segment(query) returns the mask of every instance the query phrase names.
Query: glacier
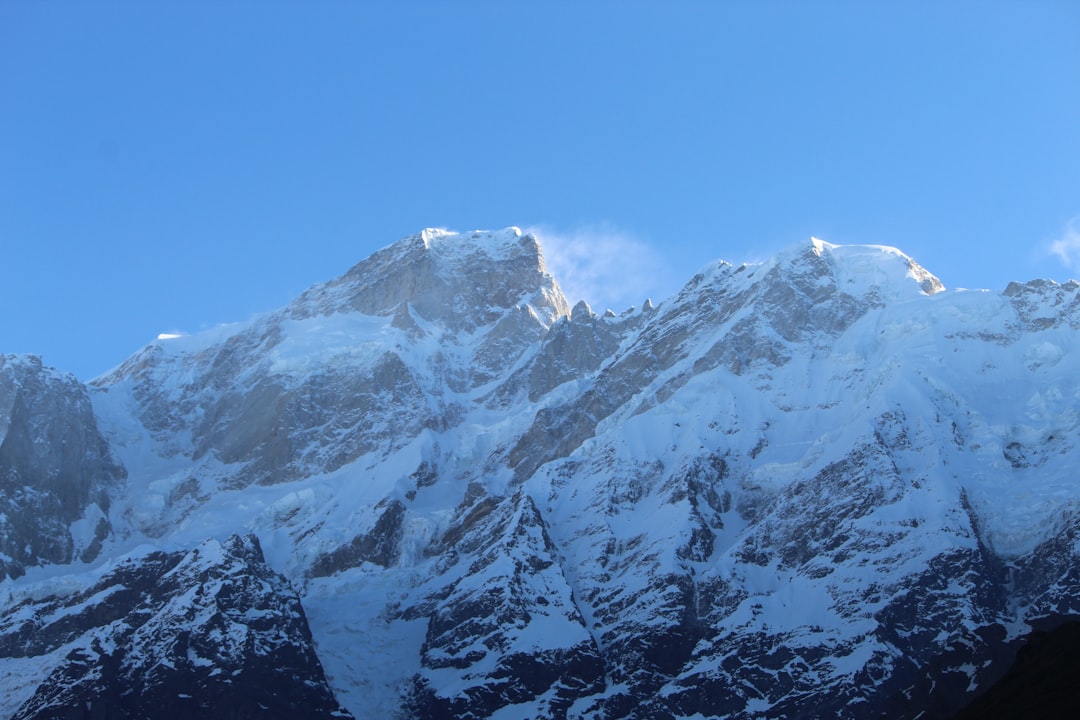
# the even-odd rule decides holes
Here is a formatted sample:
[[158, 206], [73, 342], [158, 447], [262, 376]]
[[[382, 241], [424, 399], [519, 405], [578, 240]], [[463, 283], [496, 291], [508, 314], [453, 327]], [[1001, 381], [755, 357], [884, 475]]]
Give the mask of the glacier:
[[[86, 386], [32, 358], [3, 356], [0, 371], [0, 717], [45, 718], [80, 703], [122, 713], [180, 692], [187, 708], [207, 708], [228, 694], [210, 673], [236, 673], [237, 682], [265, 683], [265, 658], [284, 647], [295, 668], [271, 711], [283, 716], [305, 701], [328, 717], [618, 718], [949, 717], [1004, 673], [1024, 635], [1080, 615], [1080, 490], [1073, 459], [1080, 430], [1080, 368], [1074, 348], [1080, 323], [1080, 283], [1042, 280], [1011, 284], [1001, 292], [953, 290], [894, 247], [834, 245], [814, 238], [759, 264], [712, 263], [661, 303], [601, 312], [566, 298], [546, 268], [539, 238], [510, 228], [466, 233], [429, 229], [390, 245], [279, 310], [195, 335], [158, 338]], [[154, 579], [169, 562], [190, 570], [172, 595], [120, 603], [119, 575]], [[217, 659], [189, 651], [192, 637], [227, 637], [245, 616], [266, 636]], [[175, 667], [135, 696], [118, 691], [125, 677], [154, 677], [151, 662]], [[216, 611], [179, 613], [196, 587]], [[220, 577], [239, 572], [244, 591], [223, 590]], [[13, 522], [31, 506], [35, 522]]]

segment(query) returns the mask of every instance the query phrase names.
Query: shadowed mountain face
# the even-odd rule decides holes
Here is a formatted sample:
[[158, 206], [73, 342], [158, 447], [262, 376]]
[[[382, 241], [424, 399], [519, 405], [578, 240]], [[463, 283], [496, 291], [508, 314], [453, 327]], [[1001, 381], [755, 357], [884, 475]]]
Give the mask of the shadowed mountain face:
[[334, 700], [316, 656], [300, 602], [284, 579], [266, 567], [257, 539], [233, 536], [223, 543], [209, 540], [186, 554], [155, 552], [123, 560], [71, 596], [22, 600], [6, 614], [0, 630], [0, 643], [6, 656], [35, 658], [48, 674], [12, 717], [21, 720], [76, 717], [99, 718], [232, 718], [347, 717]]
[[124, 479], [124, 469], [117, 464], [97, 426], [87, 389], [72, 377], [43, 367], [39, 359], [0, 355], [0, 578], [20, 576], [27, 565], [95, 559], [110, 528], [108, 491]]
[[[61, 427], [83, 427], [96, 456], [33, 482], [27, 461], [10, 461], [7, 483], [58, 494], [48, 523], [19, 526], [20, 541], [69, 550], [11, 557], [28, 571], [1, 587], [0, 716], [41, 717], [86, 703], [136, 713], [170, 692], [186, 696], [176, 707], [309, 707], [363, 717], [529, 717], [572, 718], [950, 717], [1005, 673], [1023, 633], [1080, 616], [1077, 541], [1080, 490], [1071, 461], [1080, 433], [1080, 364], [1074, 351], [1080, 323], [1080, 284], [1036, 281], [995, 292], [954, 292], [896, 249], [808, 242], [757, 266], [715, 263], [661, 305], [602, 312], [564, 298], [534, 237], [512, 229], [491, 233], [427, 231], [393, 244], [277, 312], [194, 336], [156, 341], [87, 388], [38, 368], [79, 402], [52, 403], [44, 389], [0, 393], [1, 440], [42, 467]], [[146, 699], [124, 690], [135, 677], [152, 678]], [[2, 510], [13, 518], [28, 494], [8, 493]]]
[[1080, 621], [1073, 620], [1062, 624], [1049, 631], [1035, 631], [1026, 638], [1008, 672], [961, 712], [955, 716], [955, 720], [1020, 720], [1024, 718], [1075, 718], [1080, 712], [1080, 696], [1076, 680], [1080, 673]]

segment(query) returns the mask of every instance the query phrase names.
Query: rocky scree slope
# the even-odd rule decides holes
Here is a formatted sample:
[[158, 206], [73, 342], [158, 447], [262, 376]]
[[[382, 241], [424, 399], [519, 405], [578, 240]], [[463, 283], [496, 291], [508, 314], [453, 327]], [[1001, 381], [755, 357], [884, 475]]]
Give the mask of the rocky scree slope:
[[[4, 620], [82, 606], [77, 598], [35, 611], [18, 598], [87, 585], [112, 556], [152, 566], [161, 552], [175, 558], [234, 533], [257, 536], [267, 564], [297, 587], [311, 633], [287, 632], [300, 656], [315, 651], [338, 703], [359, 717], [948, 717], [1001, 675], [1026, 632], [1060, 623], [1078, 613], [1077, 536], [1080, 491], [1072, 462], [1080, 424], [1075, 342], [1080, 324], [1080, 284], [1042, 281], [1010, 285], [1003, 293], [951, 291], [898, 250], [875, 246], [835, 246], [814, 239], [759, 265], [713, 264], [661, 305], [597, 314], [583, 302], [571, 308], [545, 267], [536, 238], [512, 230], [461, 235], [429, 230], [389, 246], [339, 278], [311, 289], [281, 311], [203, 334], [153, 343], [87, 389], [105, 448], [127, 471], [97, 472], [104, 525], [100, 558], [33, 555], [24, 578], [8, 580]], [[10, 710], [32, 717], [60, 665], [56, 649], [5, 656]], [[177, 621], [156, 642], [173, 648], [184, 624]], [[103, 678], [116, 676], [115, 661], [87, 661]], [[43, 532], [55, 540], [76, 522], [65, 517]], [[91, 614], [81, 621], [86, 634], [109, 623]], [[320, 678], [305, 660], [297, 677]]]

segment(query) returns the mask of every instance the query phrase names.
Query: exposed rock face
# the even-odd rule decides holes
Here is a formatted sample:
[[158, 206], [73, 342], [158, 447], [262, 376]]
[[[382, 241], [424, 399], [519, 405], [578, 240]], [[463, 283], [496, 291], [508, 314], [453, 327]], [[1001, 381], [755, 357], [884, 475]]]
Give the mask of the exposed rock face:
[[1009, 298], [1016, 309], [1026, 330], [1037, 331], [1054, 327], [1064, 324], [1075, 330], [1080, 328], [1080, 283], [1074, 280], [1061, 284], [1048, 280], [1034, 280], [1023, 284], [1015, 282], [1009, 284], [1002, 294]]
[[[0, 644], [0, 674], [23, 715], [120, 700], [130, 678], [164, 676], [148, 686], [191, 695], [191, 704], [219, 702], [226, 690], [202, 661], [222, 642], [230, 663], [270, 671], [260, 652], [234, 653], [223, 629], [273, 615], [288, 677], [243, 676], [279, 688], [306, 676], [312, 707], [335, 711], [308, 656], [316, 648], [338, 702], [358, 716], [436, 718], [946, 718], [1005, 673], [1023, 634], [1080, 617], [1080, 497], [1073, 461], [1080, 435], [1079, 284], [1033, 281], [1001, 292], [946, 292], [938, 279], [893, 248], [804, 243], [761, 265], [714, 264], [660, 305], [598, 316], [582, 301], [571, 309], [545, 269], [536, 239], [513, 230], [463, 235], [430, 230], [390, 246], [276, 313], [193, 337], [154, 343], [90, 388], [99, 426], [131, 474], [111, 491], [109, 555], [150, 542], [139, 563], [73, 569], [46, 582], [71, 588], [58, 599], [32, 599], [43, 569], [9, 584]], [[223, 551], [223, 570], [173, 581], [205, 537], [241, 531], [259, 536], [272, 566], [298, 586], [314, 640], [307, 644], [289, 589], [245, 550]], [[236, 612], [217, 589], [233, 577], [242, 589], [223, 593], [271, 613]], [[212, 595], [220, 611], [180, 613], [178, 596], [206, 609]], [[124, 589], [149, 578], [160, 588], [137, 596]], [[156, 649], [132, 650], [149, 633]]]
[[54, 718], [234, 718], [349, 717], [338, 706], [327, 686], [299, 600], [284, 578], [267, 569], [257, 539], [233, 537], [225, 542], [208, 541], [188, 553], [155, 553], [124, 561], [71, 595], [29, 598], [8, 608], [0, 618], [0, 645], [3, 657], [23, 660], [24, 664], [46, 674], [30, 697], [20, 704], [12, 717], [19, 720]]
[[434, 581], [439, 589], [419, 605], [408, 608], [406, 614], [426, 617], [427, 627], [410, 707], [414, 716], [449, 718], [483, 715], [502, 707], [519, 705], [547, 717], [564, 717], [573, 701], [601, 692], [604, 686], [604, 664], [600, 652], [576, 606], [540, 514], [530, 498], [520, 493], [486, 512], [468, 508], [463, 526], [437, 564]]
[[296, 319], [352, 311], [375, 316], [387, 315], [406, 302], [423, 321], [443, 323], [449, 330], [469, 332], [499, 322], [506, 310], [525, 302], [551, 318], [567, 313], [568, 308], [546, 271], [539, 245], [534, 237], [511, 228], [497, 233], [477, 232], [464, 239], [453, 233], [429, 229], [391, 245], [359, 263], [341, 277], [305, 292], [290, 308], [290, 315]]
[[443, 431], [462, 421], [462, 410], [455, 397], [504, 376], [544, 337], [553, 320], [568, 313], [567, 302], [546, 269], [536, 239], [513, 228], [499, 233], [478, 234], [465, 241], [441, 231], [429, 230], [383, 249], [341, 277], [307, 291], [290, 306], [239, 328], [226, 327], [202, 337], [152, 343], [95, 385], [122, 395], [163, 456], [182, 456], [199, 469], [197, 487], [175, 504], [167, 494], [160, 513], [144, 522], [145, 530], [158, 531], [190, 511], [190, 497], [207, 497], [220, 484], [229, 487], [279, 483], [337, 469], [366, 455], [389, 456], [424, 431]]
[[386, 568], [393, 564], [399, 558], [403, 532], [402, 524], [406, 509], [400, 501], [391, 501], [381, 514], [370, 531], [356, 536], [349, 542], [317, 558], [311, 566], [310, 574], [315, 577], [325, 577], [368, 562]]
[[116, 463], [98, 429], [86, 388], [73, 377], [44, 367], [38, 357], [0, 356], [0, 578], [22, 575], [26, 566], [47, 563], [67, 563], [77, 557], [87, 561], [95, 558], [110, 527], [107, 517], [109, 487], [124, 477], [124, 469]]

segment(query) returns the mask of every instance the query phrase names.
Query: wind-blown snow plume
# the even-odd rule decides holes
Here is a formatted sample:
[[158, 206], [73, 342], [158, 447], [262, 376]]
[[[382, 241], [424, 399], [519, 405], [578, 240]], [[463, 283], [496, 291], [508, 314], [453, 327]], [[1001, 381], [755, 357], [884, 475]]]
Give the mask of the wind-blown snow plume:
[[653, 247], [635, 236], [610, 224], [605, 223], [580, 227], [567, 232], [541, 226], [529, 228], [529, 232], [539, 237], [543, 245], [545, 261], [549, 272], [556, 277], [571, 303], [584, 299], [599, 310], [609, 308], [618, 312], [635, 305], [640, 305], [648, 296], [658, 301], [677, 289], [663, 256]]
[[1060, 237], [1052, 242], [1049, 247], [1050, 252], [1058, 258], [1066, 268], [1072, 269], [1080, 267], [1080, 216], [1075, 216], [1068, 221]]

